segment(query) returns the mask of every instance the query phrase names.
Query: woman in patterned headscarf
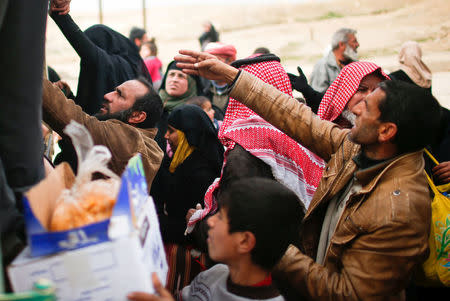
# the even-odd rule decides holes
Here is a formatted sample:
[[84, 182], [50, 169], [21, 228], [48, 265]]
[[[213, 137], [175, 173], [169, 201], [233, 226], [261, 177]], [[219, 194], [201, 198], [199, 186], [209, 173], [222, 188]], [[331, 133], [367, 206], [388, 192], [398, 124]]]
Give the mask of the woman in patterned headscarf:
[[320, 104], [317, 115], [324, 120], [332, 121], [345, 128], [351, 128], [354, 122], [355, 116], [351, 111], [354, 106], [362, 100], [375, 89], [381, 81], [390, 79], [382, 70], [378, 65], [370, 62], [354, 62], [344, 67], [330, 87], [327, 90]]

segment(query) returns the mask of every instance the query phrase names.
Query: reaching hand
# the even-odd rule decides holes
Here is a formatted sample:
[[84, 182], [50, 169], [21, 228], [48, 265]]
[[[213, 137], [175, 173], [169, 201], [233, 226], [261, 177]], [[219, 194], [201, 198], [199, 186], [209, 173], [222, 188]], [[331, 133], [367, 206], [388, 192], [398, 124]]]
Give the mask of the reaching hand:
[[54, 85], [55, 85], [61, 89], [64, 93], [66, 96], [70, 94], [71, 92], [70, 85], [69, 87], [68, 83], [62, 80], [60, 80], [54, 83]]
[[51, 12], [59, 12], [59, 15], [64, 15], [69, 13], [70, 11], [70, 4], [71, 0], [51, 0], [51, 4], [50, 8]]
[[297, 67], [297, 70], [299, 74], [299, 76], [293, 75], [295, 74], [288, 73], [289, 78], [291, 83], [292, 88], [300, 92], [303, 92], [308, 85], [308, 83], [307, 79], [302, 70], [300, 67]]
[[443, 184], [450, 183], [450, 161], [445, 161], [447, 162], [443, 162], [436, 166], [432, 169], [434, 176], [438, 178], [440, 182], [445, 183]]
[[195, 209], [193, 208], [189, 209], [186, 215], [186, 222], [189, 222], [190, 219], [195, 212], [199, 210], [202, 210], [202, 208], [201, 204], [197, 203], [199, 204], [197, 204]]
[[180, 50], [179, 53], [182, 54], [174, 57], [175, 61], [177, 61], [177, 66], [182, 69], [185, 73], [193, 75], [198, 75], [210, 80], [216, 80], [225, 82], [230, 83], [234, 80], [238, 73], [237, 69], [218, 60], [215, 56], [205, 52], [201, 52], [188, 50]]
[[127, 295], [128, 300], [135, 301], [175, 301], [175, 300], [170, 293], [170, 292], [163, 287], [156, 274], [157, 273], [153, 273], [152, 276], [153, 285], [155, 289], [155, 290], [158, 295], [150, 294], [143, 292], [133, 292]]

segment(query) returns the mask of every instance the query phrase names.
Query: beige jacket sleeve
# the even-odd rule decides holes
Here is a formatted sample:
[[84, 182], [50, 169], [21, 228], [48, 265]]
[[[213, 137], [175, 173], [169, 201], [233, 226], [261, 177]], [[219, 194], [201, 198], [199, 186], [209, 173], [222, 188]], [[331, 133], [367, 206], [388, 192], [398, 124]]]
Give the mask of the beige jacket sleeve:
[[244, 71], [242, 71], [230, 92], [231, 97], [243, 103], [262, 117], [267, 121], [310, 150], [327, 161], [333, 153], [335, 153], [344, 140], [348, 132], [331, 122], [321, 120], [318, 116], [313, 113], [310, 108], [302, 103], [252, 75]]

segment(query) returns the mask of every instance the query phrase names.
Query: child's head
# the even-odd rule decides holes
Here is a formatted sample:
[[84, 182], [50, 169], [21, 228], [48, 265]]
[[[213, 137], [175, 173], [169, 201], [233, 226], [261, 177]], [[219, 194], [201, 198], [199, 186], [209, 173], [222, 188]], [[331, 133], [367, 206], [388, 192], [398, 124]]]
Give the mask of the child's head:
[[193, 104], [198, 106], [202, 108], [204, 112], [208, 115], [211, 120], [214, 121], [214, 116], [215, 112], [213, 108], [212, 109], [212, 104], [210, 100], [206, 97], [202, 96], [195, 96], [190, 98], [184, 103], [189, 104]]
[[157, 56], [157, 47], [155, 42], [155, 38], [150, 39], [152, 40], [146, 42], [142, 44], [140, 50], [140, 54], [142, 58], [146, 58], [150, 56]]
[[219, 196], [219, 204], [220, 210], [213, 216], [208, 219], [208, 224], [210, 228], [208, 232], [208, 245], [209, 255], [213, 260], [227, 264], [240, 257], [249, 253], [253, 263], [269, 271], [279, 261], [290, 243], [297, 239], [300, 229], [300, 225], [305, 213], [303, 206], [294, 193], [283, 185], [273, 180], [262, 178], [246, 178], [231, 183]]

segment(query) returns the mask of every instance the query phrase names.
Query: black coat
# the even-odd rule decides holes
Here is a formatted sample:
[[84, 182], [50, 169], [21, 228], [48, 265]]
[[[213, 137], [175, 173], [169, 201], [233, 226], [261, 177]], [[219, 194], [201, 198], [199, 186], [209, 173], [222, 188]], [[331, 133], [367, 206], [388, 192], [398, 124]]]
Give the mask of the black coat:
[[186, 226], [186, 215], [188, 210], [195, 207], [198, 202], [203, 206], [204, 195], [207, 189], [220, 174], [223, 161], [224, 148], [217, 138], [217, 133], [210, 119], [202, 109], [194, 105], [180, 105], [174, 109], [168, 117], [168, 124], [184, 133], [188, 144], [196, 149], [171, 173], [169, 169], [172, 159], [165, 155], [164, 159], [152, 185], [151, 194], [155, 201], [160, 222], [161, 233], [165, 242], [178, 243], [183, 244], [187, 242], [184, 233]]
[[119, 85], [128, 80], [134, 79], [141, 75], [151, 82], [151, 78], [135, 44], [131, 42], [128, 38], [108, 27], [104, 25], [94, 25], [90, 27], [83, 32], [77, 25], [69, 15], [60, 15], [56, 12], [50, 15], [80, 57], [80, 72], [78, 80], [78, 87], [75, 102], [82, 107], [83, 111], [91, 115], [97, 113], [102, 106], [104, 94], [112, 91]]
[[214, 167], [204, 158], [199, 151], [194, 151], [175, 171], [173, 174], [169, 172], [169, 167], [172, 159], [165, 155], [159, 171], [152, 185], [151, 194], [155, 201], [157, 209], [162, 237], [165, 242], [183, 244], [187, 242], [184, 232], [186, 228], [186, 222], [185, 218], [188, 210], [195, 207], [198, 202], [203, 206], [203, 200], [206, 191], [215, 178], [220, 176], [220, 170]]

